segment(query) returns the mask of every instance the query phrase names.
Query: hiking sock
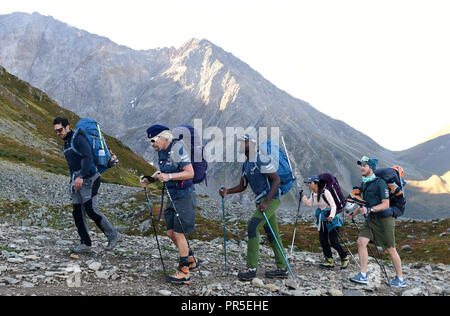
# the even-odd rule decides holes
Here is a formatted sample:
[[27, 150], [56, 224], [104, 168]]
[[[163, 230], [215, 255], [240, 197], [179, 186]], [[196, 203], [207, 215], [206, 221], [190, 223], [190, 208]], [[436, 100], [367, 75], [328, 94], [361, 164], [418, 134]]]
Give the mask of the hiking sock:
[[180, 257], [180, 266], [183, 267], [188, 267], [189, 265], [189, 257], [187, 256], [185, 257]]

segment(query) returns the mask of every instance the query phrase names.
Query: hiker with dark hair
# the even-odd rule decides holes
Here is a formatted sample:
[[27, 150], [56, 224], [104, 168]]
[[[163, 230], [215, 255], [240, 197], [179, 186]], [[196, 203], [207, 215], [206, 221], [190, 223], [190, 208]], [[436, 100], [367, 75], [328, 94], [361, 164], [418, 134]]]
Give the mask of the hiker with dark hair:
[[403, 277], [402, 271], [401, 260], [395, 247], [395, 224], [393, 216], [380, 216], [382, 212], [390, 207], [389, 192], [388, 186], [382, 178], [376, 177], [375, 172], [378, 163], [378, 159], [365, 156], [356, 163], [360, 166], [362, 178], [362, 183], [361, 187], [362, 197], [369, 207], [362, 206], [353, 213], [348, 216], [351, 219], [358, 214], [363, 214], [366, 219], [365, 224], [361, 229], [357, 242], [361, 270], [359, 274], [351, 278], [351, 281], [364, 284], [368, 283], [367, 269], [368, 267], [368, 244], [372, 241], [377, 246], [385, 248], [389, 255], [393, 263], [397, 275], [395, 279], [388, 284], [395, 287], [406, 287], [406, 281]]
[[195, 189], [193, 182], [194, 175], [194, 171], [189, 151], [183, 141], [175, 141], [172, 133], [168, 127], [161, 125], [152, 125], [147, 130], [147, 134], [149, 143], [158, 154], [159, 170], [150, 177], [146, 176], [141, 179], [141, 186], [145, 187], [150, 183], [149, 179], [158, 181], [164, 183], [169, 195], [169, 199], [164, 213], [167, 229], [167, 234], [178, 249], [180, 266], [174, 275], [167, 276], [167, 281], [171, 283], [184, 284], [190, 284], [190, 272], [199, 270], [198, 263], [195, 259], [187, 241], [185, 234], [193, 232], [195, 225], [196, 209], [197, 203]]
[[315, 215], [319, 233], [319, 238], [326, 261], [319, 266], [328, 269], [334, 268], [334, 262], [331, 247], [333, 247], [338, 253], [341, 259], [341, 269], [346, 269], [349, 263], [349, 259], [346, 252], [340, 244], [338, 239], [339, 235], [339, 227], [341, 227], [343, 222], [339, 214], [336, 214], [337, 207], [330, 191], [325, 188], [325, 183], [316, 176], [310, 176], [306, 182], [309, 186], [311, 193], [309, 200], [306, 196], [302, 196], [302, 202], [309, 207], [317, 207]]
[[[56, 117], [53, 122], [54, 129], [58, 137], [64, 141], [63, 146], [63, 151], [69, 167], [70, 173], [70, 190], [73, 206], [73, 215], [76, 227], [81, 240], [80, 244], [69, 247], [70, 251], [77, 253], [81, 253], [92, 252], [92, 243], [89, 235], [86, 214], [90, 217], [106, 236], [108, 240], [108, 244], [104, 249], [108, 251], [113, 249], [119, 241], [121, 236], [104, 215], [99, 211], [97, 206], [98, 198], [97, 196], [100, 185], [100, 175], [94, 162], [94, 158], [87, 137], [81, 132], [77, 133], [74, 139], [74, 131], [71, 130], [69, 122], [67, 118]], [[117, 158], [113, 155], [110, 162]], [[72, 148], [72, 143], [77, 149]]]
[[[239, 185], [229, 189], [221, 188], [219, 194], [223, 197], [229, 194], [234, 194], [242, 192], [246, 189], [249, 183], [255, 195], [256, 209], [248, 225], [247, 270], [239, 272], [238, 276], [241, 280], [248, 281], [256, 277], [259, 258], [259, 249], [260, 239], [259, 230], [264, 227], [275, 256], [276, 269], [265, 273], [265, 276], [269, 278], [287, 278], [288, 274], [287, 265], [283, 258], [283, 254], [280, 249], [283, 246], [277, 247], [276, 240], [281, 243], [277, 221], [276, 211], [280, 204], [279, 194], [279, 188], [281, 181], [276, 167], [269, 157], [256, 152], [256, 140], [246, 134], [240, 139], [241, 143], [239, 149], [241, 153], [245, 153], [246, 159], [242, 168], [242, 174]], [[265, 213], [274, 232], [274, 235], [264, 220], [263, 212]]]

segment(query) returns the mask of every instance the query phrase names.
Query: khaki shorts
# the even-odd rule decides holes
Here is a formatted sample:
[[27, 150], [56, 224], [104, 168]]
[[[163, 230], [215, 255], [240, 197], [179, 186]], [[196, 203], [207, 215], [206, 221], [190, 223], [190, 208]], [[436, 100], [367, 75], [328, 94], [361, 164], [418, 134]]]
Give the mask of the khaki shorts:
[[[360, 232], [359, 237], [364, 237], [369, 239], [379, 246], [386, 248], [395, 248], [395, 223], [393, 217], [380, 217], [376, 218], [376, 214], [375, 216], [370, 216], [368, 220], [364, 224]], [[368, 223], [369, 227], [365, 224]]]

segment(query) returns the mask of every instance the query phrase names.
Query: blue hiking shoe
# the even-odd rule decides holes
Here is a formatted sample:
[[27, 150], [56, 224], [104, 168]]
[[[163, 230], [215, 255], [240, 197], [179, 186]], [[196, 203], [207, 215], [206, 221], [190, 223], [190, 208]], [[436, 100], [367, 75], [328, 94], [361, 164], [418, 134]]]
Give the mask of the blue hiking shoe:
[[402, 281], [397, 275], [394, 280], [390, 282], [389, 283], [390, 286], [395, 287], [403, 288], [406, 287], [406, 279], [404, 278], [402, 278]]
[[368, 284], [368, 275], [366, 274], [365, 278], [360, 271], [360, 273], [359, 274], [351, 278], [350, 277], [350, 281], [362, 284]]

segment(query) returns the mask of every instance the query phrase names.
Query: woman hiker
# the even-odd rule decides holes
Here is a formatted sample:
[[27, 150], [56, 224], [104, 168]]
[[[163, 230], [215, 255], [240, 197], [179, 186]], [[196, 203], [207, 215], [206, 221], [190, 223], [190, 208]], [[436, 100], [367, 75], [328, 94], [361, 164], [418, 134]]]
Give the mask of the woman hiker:
[[341, 259], [341, 269], [345, 269], [348, 267], [349, 261], [347, 254], [340, 244], [338, 239], [339, 229], [342, 225], [343, 221], [340, 215], [336, 215], [336, 205], [330, 192], [326, 189], [324, 189], [324, 183], [320, 181], [317, 176], [312, 176], [304, 183], [308, 183], [311, 194], [309, 199], [304, 196], [302, 198], [302, 202], [309, 207], [315, 206], [317, 208], [315, 213], [316, 223], [318, 226], [320, 243], [326, 260], [320, 266], [324, 268], [334, 268], [334, 262], [331, 247], [333, 247], [338, 253]]

